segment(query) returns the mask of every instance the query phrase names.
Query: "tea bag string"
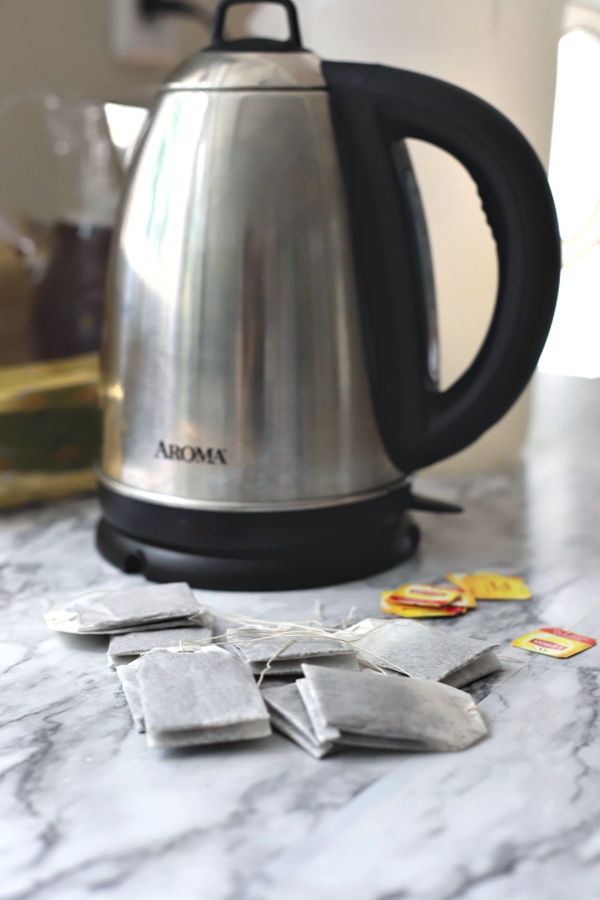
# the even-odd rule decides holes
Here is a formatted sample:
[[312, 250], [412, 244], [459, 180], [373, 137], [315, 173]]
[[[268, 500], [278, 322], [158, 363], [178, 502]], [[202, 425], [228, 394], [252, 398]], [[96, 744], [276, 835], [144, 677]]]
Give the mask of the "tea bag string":
[[[277, 650], [267, 661], [265, 666], [260, 675], [257, 685], [260, 688], [272, 665], [285, 650], [295, 642], [296, 638], [294, 637], [284, 645]], [[369, 667], [381, 674], [387, 675], [390, 673], [385, 671], [375, 662], [368, 661]], [[327, 635], [327, 637], [333, 637], [333, 639], [345, 644], [351, 648], [352, 641], [333, 635]], [[368, 651], [369, 655], [379, 659], [383, 662], [389, 662], [382, 658]], [[315, 637], [325, 637], [325, 635], [314, 634]]]
[[[284, 648], [280, 648], [278, 653], [280, 653], [300, 637], [311, 637], [336, 640], [346, 643], [350, 643], [348, 639], [340, 637], [340, 625], [345, 625], [348, 620], [329, 626], [310, 620], [306, 622], [276, 622], [265, 620], [254, 620], [249, 617], [221, 614], [221, 618], [248, 624], [261, 621], [266, 627], [262, 629], [252, 627], [247, 631], [235, 636], [235, 642], [231, 635], [225, 634], [216, 635], [209, 639], [203, 639], [196, 641], [189, 639], [184, 640], [181, 644], [203, 645], [212, 644], [217, 646], [227, 644], [248, 644], [259, 643], [266, 640], [288, 636], [292, 639]], [[350, 609], [351, 616], [354, 609]]]
[[262, 619], [246, 616], [240, 614], [230, 613], [210, 607], [205, 608], [216, 617], [235, 624], [252, 626], [259, 625], [265, 626], [265, 629], [271, 630], [275, 630], [282, 627], [305, 627], [309, 628], [314, 627], [323, 627], [322, 620], [314, 619], [309, 619], [298, 622], [281, 621], [277, 621]]
[[[267, 627], [263, 630], [256, 629], [255, 635], [249, 632], [238, 634], [233, 642], [232, 635], [222, 634], [196, 641], [189, 639], [184, 640], [181, 644], [204, 645], [220, 645], [236, 643], [257, 643], [277, 637], [284, 637], [289, 636], [294, 640], [301, 637], [311, 637], [336, 640], [351, 647], [355, 643], [363, 637], [362, 632], [352, 636], [338, 625], [326, 626], [321, 623], [304, 622], [275, 622], [262, 620]], [[252, 621], [260, 622], [261, 620], [252, 620], [248, 617], [222, 615], [221, 617], [248, 623]], [[374, 633], [389, 623], [383, 622], [370, 629], [368, 633]], [[377, 658], [381, 658], [371, 651], [361, 648], [361, 652]]]
[[292, 638], [284, 645], [270, 657], [260, 675], [257, 685], [260, 689], [264, 679], [270, 670], [274, 661], [290, 646], [295, 642], [295, 638]]
[[333, 631], [328, 631], [316, 628], [285, 623], [286, 628], [264, 631], [256, 634], [234, 635], [222, 634], [207, 638], [197, 640], [189, 639], [183, 639], [181, 643], [183, 650], [187, 645], [198, 646], [222, 646], [236, 644], [254, 644], [277, 638], [291, 638], [285, 645], [278, 649], [275, 658], [297, 640], [304, 637], [312, 637], [333, 640], [348, 644], [350, 642]]
[[[267, 661], [258, 681], [259, 687], [272, 666], [281, 654], [287, 649], [298, 639], [302, 637], [310, 637], [327, 639], [337, 641], [352, 651], [353, 645], [364, 635], [360, 634], [355, 635], [341, 634], [338, 626], [332, 626], [331, 632], [324, 627], [316, 628], [308, 624], [300, 623], [286, 623], [266, 622], [271, 627], [255, 635], [238, 635], [234, 642], [231, 635], [224, 634], [196, 641], [189, 639], [182, 641], [180, 645], [181, 650], [185, 651], [186, 647], [215, 645], [220, 646], [236, 643], [252, 644], [262, 642], [277, 637], [290, 637], [288, 641], [280, 647], [274, 653]], [[359, 648], [360, 653], [368, 667], [381, 674], [390, 674], [388, 670], [394, 667], [394, 663], [366, 648]], [[388, 624], [384, 622], [371, 628], [369, 633], [374, 632]], [[234, 617], [231, 618], [241, 620], [245, 617]], [[223, 614], [221, 618], [229, 618]]]
[[302, 627], [324, 629], [329, 628], [333, 631], [346, 628], [353, 619], [356, 612], [356, 607], [351, 607], [346, 618], [340, 622], [327, 627], [323, 622], [321, 600], [316, 600], [316, 619], [301, 620], [300, 622], [278, 621], [257, 618], [237, 613], [230, 612], [206, 605], [205, 609], [216, 617], [224, 620], [243, 625], [264, 625], [268, 630], [280, 629], [284, 627], [298, 628]]
[[[325, 638], [336, 641], [347, 646], [349, 651], [353, 649], [352, 645], [357, 638], [352, 639], [344, 638], [334, 633], [313, 631], [303, 631], [299, 634], [294, 632], [272, 632], [248, 639], [240, 638], [236, 639], [235, 643], [241, 643], [252, 644], [271, 639], [275, 636], [280, 637], [291, 637], [288, 641], [280, 647], [270, 656], [261, 672], [258, 683], [259, 688], [273, 665], [285, 650], [292, 646], [299, 637], [311, 636], [317, 638]], [[194, 647], [211, 646], [222, 646], [232, 644], [231, 637], [226, 635], [221, 635], [196, 641], [189, 639], [181, 640], [180, 649], [184, 652]], [[365, 651], [361, 649], [361, 654], [365, 653], [373, 659], [365, 660], [367, 666], [381, 674], [389, 674], [375, 660], [379, 660], [385, 666], [386, 662], [391, 666], [391, 662], [386, 660], [371, 651]], [[310, 657], [305, 661], [310, 662]]]

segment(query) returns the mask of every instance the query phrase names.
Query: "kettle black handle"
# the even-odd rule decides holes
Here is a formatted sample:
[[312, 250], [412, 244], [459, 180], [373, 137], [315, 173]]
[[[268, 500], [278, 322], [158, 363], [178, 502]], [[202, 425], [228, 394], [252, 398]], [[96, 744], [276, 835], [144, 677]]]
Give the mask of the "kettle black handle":
[[[216, 9], [213, 25], [211, 45], [218, 45], [225, 42], [224, 34], [225, 20], [227, 12], [232, 6], [244, 4], [256, 4], [257, 0], [221, 0]], [[287, 11], [290, 30], [290, 37], [286, 43], [301, 51], [302, 44], [298, 17], [296, 8], [292, 0], [261, 0], [261, 2], [275, 3], [284, 7]]]
[[[557, 298], [561, 258], [560, 238], [554, 204], [542, 164], [522, 134], [498, 111], [472, 94], [439, 80], [411, 72], [372, 65], [326, 62], [322, 68], [330, 90], [332, 113], [348, 197], [362, 315], [366, 334], [366, 351], [377, 420], [386, 449], [395, 465], [406, 473], [431, 464], [464, 449], [501, 418], [521, 394], [534, 371], [549, 331]], [[406, 138], [423, 139], [456, 156], [474, 178], [497, 245], [499, 265], [499, 285], [494, 317], [480, 352], [463, 376], [445, 392], [439, 391], [428, 375], [426, 325], [415, 252], [410, 252], [410, 214], [393, 161], [393, 144]]]

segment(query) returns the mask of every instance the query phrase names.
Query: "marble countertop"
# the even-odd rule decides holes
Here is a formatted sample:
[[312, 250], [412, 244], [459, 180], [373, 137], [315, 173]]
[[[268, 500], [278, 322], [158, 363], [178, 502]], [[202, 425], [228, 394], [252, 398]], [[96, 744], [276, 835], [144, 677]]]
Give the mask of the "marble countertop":
[[201, 594], [210, 605], [264, 617], [307, 618], [319, 600], [326, 618], [342, 618], [353, 605], [364, 615], [377, 614], [380, 590], [407, 580], [428, 580], [451, 570], [491, 568], [524, 576], [535, 595], [531, 602], [484, 603], [468, 616], [432, 624], [479, 638], [496, 637], [515, 661], [510, 678], [478, 690], [490, 737], [464, 753], [411, 755], [355, 751], [319, 762], [279, 735], [235, 747], [173, 752], [152, 751], [134, 730], [115, 674], [106, 667], [104, 639], [68, 637], [45, 630], [41, 605], [101, 585], [115, 588], [135, 581], [113, 569], [95, 553], [92, 534], [99, 510], [95, 499], [79, 499], [2, 515], [0, 522], [1, 685], [0, 758], [0, 900], [75, 900], [92, 897], [102, 900], [380, 900], [563, 900], [600, 898], [600, 646], [565, 661], [511, 648], [511, 639], [546, 624], [600, 637], [600, 382], [545, 377], [537, 383], [533, 434], [521, 465], [488, 474], [419, 478], [418, 491], [465, 504], [462, 517], [419, 516], [424, 535], [418, 556], [400, 568], [365, 581], [321, 590], [274, 594]]

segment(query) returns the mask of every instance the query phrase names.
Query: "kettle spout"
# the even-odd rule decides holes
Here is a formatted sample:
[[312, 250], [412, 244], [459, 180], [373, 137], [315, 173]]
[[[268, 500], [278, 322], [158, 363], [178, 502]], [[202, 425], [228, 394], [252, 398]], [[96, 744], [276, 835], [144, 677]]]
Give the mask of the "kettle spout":
[[103, 110], [108, 129], [108, 133], [115, 153], [119, 161], [123, 172], [127, 170], [132, 158], [134, 150], [143, 131], [148, 115], [148, 107], [118, 103], [108, 102], [103, 104]]

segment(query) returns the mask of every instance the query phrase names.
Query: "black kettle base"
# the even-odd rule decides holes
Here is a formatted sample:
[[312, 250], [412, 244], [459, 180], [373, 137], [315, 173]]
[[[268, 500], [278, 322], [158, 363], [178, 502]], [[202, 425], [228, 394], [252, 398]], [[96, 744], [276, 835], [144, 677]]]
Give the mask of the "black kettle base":
[[414, 524], [398, 533], [394, 540], [374, 553], [357, 555], [356, 548], [349, 548], [347, 555], [333, 554], [324, 558], [322, 552], [312, 557], [308, 551], [305, 557], [266, 559], [198, 555], [149, 544], [120, 533], [103, 518], [97, 528], [97, 547], [104, 558], [123, 571], [132, 574], [143, 574], [148, 580], [156, 582], [174, 582], [185, 581], [193, 587], [215, 590], [248, 591], [277, 591], [314, 588], [361, 579], [394, 567], [414, 554], [419, 540], [419, 529]]
[[[102, 488], [101, 498], [105, 513], [97, 528], [97, 547], [104, 558], [124, 572], [143, 575], [153, 582], [185, 581], [193, 587], [217, 590], [250, 591], [299, 590], [347, 582], [368, 577], [395, 566], [412, 556], [419, 543], [419, 530], [397, 496], [391, 495], [379, 501], [293, 514], [275, 514], [196, 513], [192, 516], [211, 521], [217, 516], [217, 530], [223, 529], [222, 516], [233, 538], [233, 546], [225, 549], [220, 539], [218, 548], [168, 546], [164, 539], [157, 541], [157, 528], [149, 541], [135, 525], [142, 522], [151, 527], [153, 516], [160, 515], [162, 523], [161, 533], [172, 538], [182, 520], [182, 512], [122, 497]], [[240, 541], [248, 517], [248, 542]], [[272, 533], [272, 541], [265, 540], [265, 529]], [[119, 528], [114, 523], [115, 513], [120, 514]], [[168, 527], [171, 516], [175, 529]], [[261, 546], [257, 547], [257, 535]]]

